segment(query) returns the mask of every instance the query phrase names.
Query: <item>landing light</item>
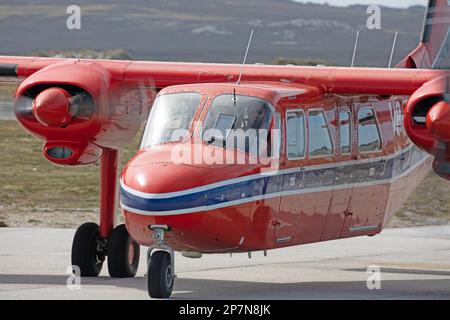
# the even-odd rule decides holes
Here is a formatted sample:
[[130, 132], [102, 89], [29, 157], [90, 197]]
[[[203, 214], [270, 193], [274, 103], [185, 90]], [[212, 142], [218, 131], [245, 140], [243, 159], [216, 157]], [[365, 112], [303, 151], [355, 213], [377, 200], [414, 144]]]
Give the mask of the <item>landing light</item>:
[[47, 155], [52, 158], [59, 159], [66, 159], [72, 156], [73, 152], [70, 148], [60, 146], [62, 147], [54, 147], [47, 150]]

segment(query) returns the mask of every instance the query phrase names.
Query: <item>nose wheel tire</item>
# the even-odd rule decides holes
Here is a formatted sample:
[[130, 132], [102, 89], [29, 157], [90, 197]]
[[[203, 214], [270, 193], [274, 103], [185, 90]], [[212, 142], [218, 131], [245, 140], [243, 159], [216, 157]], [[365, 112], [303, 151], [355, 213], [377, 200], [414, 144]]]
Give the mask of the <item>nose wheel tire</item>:
[[165, 251], [156, 251], [150, 256], [150, 260], [148, 264], [147, 282], [148, 290], [149, 295], [153, 298], [166, 298], [170, 297], [173, 289], [174, 281], [173, 272], [171, 264], [171, 257], [169, 253]]
[[140, 252], [140, 246], [135, 240], [131, 238], [124, 224], [123, 224], [116, 227], [113, 231], [109, 239], [108, 246], [108, 270], [111, 277], [122, 278], [127, 278], [134, 277], [136, 274], [138, 269]]
[[94, 277], [98, 276], [102, 268], [103, 263], [105, 259], [105, 254], [104, 243], [100, 237], [99, 226], [94, 223], [85, 223], [78, 228], [75, 234], [72, 245], [71, 260], [73, 266], [78, 266], [81, 274], [80, 275], [84, 277]]

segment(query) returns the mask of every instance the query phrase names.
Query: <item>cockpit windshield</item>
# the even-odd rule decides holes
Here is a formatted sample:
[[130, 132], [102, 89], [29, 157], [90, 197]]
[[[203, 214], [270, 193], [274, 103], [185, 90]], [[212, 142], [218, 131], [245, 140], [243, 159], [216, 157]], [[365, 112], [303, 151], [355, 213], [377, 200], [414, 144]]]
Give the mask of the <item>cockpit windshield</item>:
[[269, 103], [259, 98], [239, 95], [225, 94], [216, 97], [213, 101], [204, 121], [203, 132], [203, 139], [206, 143], [225, 148], [231, 148], [258, 155], [263, 155], [270, 156], [271, 151], [270, 138], [270, 127], [273, 112]]
[[190, 128], [197, 109], [202, 99], [200, 93], [178, 93], [162, 95], [156, 99], [151, 111], [141, 144], [141, 148], [169, 142], [179, 141], [186, 136]]

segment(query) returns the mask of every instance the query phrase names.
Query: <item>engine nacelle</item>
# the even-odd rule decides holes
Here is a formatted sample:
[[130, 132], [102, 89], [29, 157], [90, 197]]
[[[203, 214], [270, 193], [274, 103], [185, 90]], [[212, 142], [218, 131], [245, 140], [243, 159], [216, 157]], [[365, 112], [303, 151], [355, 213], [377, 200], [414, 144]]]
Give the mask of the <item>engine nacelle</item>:
[[450, 180], [450, 105], [448, 101], [447, 96], [450, 86], [450, 81], [446, 75], [429, 81], [416, 91], [410, 98], [405, 108], [405, 129], [410, 139], [419, 147], [435, 157], [433, 168], [437, 174], [446, 179]]
[[93, 163], [99, 159], [104, 148], [118, 149], [133, 140], [142, 122], [148, 115], [154, 95], [153, 91], [146, 88], [126, 86], [121, 82], [121, 78], [96, 63], [71, 60], [58, 64], [52, 65], [39, 71], [28, 78], [20, 85], [17, 91], [14, 109], [17, 119], [27, 131], [45, 142], [43, 149], [44, 157], [54, 163], [64, 165], [77, 165]]

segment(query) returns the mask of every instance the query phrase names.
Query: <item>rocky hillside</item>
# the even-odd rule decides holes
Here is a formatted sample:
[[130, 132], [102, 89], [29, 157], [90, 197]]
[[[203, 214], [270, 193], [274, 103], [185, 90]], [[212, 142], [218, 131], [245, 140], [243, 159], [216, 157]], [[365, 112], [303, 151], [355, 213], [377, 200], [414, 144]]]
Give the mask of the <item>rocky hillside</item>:
[[246, 43], [251, 29], [256, 30], [248, 62], [269, 62], [278, 57], [325, 60], [333, 64], [346, 65], [350, 64], [356, 30], [362, 31], [356, 64], [367, 66], [387, 66], [394, 33], [400, 32], [395, 57], [396, 62], [417, 45], [424, 14], [424, 7], [412, 7], [408, 9], [382, 8], [382, 30], [370, 31], [365, 28], [367, 15], [365, 6], [337, 7], [325, 5], [301, 4], [286, 0], [207, 0], [167, 0], [91, 1], [83, 0], [75, 2], [81, 7], [81, 30], [70, 31], [66, 28], [67, 6], [74, 4], [72, 0], [3, 0], [0, 4], [0, 54], [25, 54], [45, 50], [79, 50], [85, 48], [101, 51], [122, 47], [137, 59], [237, 62], [242, 60]]

